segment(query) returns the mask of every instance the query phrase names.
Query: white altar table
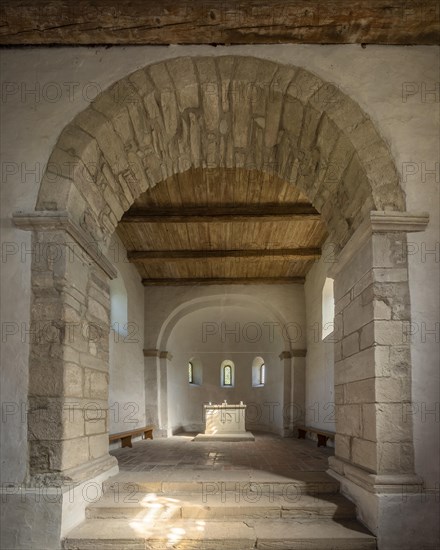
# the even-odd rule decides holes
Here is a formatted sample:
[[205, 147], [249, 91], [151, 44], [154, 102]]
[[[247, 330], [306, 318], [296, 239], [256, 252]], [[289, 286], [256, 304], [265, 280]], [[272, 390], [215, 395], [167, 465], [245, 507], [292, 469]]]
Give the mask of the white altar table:
[[241, 441], [254, 440], [253, 434], [246, 431], [245, 424], [246, 405], [241, 402], [240, 404], [229, 404], [225, 403], [219, 404], [212, 404], [204, 405], [205, 432], [196, 436], [195, 440], [211, 440], [234, 441]]

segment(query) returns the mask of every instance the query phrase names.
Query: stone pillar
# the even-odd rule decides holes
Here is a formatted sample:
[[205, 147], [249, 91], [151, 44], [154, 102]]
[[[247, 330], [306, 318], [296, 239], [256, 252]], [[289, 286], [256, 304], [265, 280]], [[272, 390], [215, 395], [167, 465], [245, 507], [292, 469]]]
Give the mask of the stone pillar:
[[[8, 500], [8, 509], [12, 515], [19, 513], [27, 527], [31, 526], [33, 542], [39, 547], [59, 548], [60, 538], [68, 530], [85, 518], [85, 509], [88, 503], [83, 489], [93, 483], [99, 493], [104, 479], [118, 472], [117, 460], [109, 455], [108, 422], [109, 347], [110, 311], [109, 279], [116, 276], [116, 272], [88, 236], [66, 213], [54, 211], [15, 215], [13, 220], [18, 227], [32, 231], [31, 289], [32, 293], [29, 335], [30, 339], [28, 406], [28, 472], [25, 485]], [[56, 492], [59, 497], [48, 504], [45, 498], [35, 498], [42, 486], [48, 491]]]
[[165, 432], [167, 436], [172, 435], [168, 420], [168, 409], [169, 405], [168, 400], [168, 393], [167, 382], [168, 374], [167, 369], [168, 367], [167, 362], [172, 359], [172, 355], [166, 351], [161, 351], [159, 355], [159, 394], [158, 398], [159, 418], [159, 424], [161, 429]]
[[292, 382], [291, 351], [283, 351], [279, 357], [283, 366], [283, 401], [282, 405], [283, 415], [283, 428], [282, 437], [288, 437], [292, 435], [292, 411], [290, 406], [292, 391]]
[[307, 350], [303, 349], [292, 350], [292, 358], [291, 362], [292, 376], [291, 410], [292, 418], [292, 432], [296, 435], [296, 430], [297, 426], [304, 425], [305, 421], [305, 402], [306, 382], [305, 378], [306, 358]]
[[147, 424], [152, 424], [159, 429], [158, 396], [159, 381], [158, 350], [154, 349], [150, 349], [148, 350], [144, 350], [144, 370], [145, 392], [146, 416], [146, 420]]
[[150, 422], [157, 427], [158, 434], [165, 435], [171, 435], [168, 423], [167, 365], [167, 361], [172, 359], [171, 354], [166, 351], [162, 351], [155, 349], [144, 350], [145, 364], [145, 388], [146, 404], [147, 422]]
[[289, 437], [294, 435], [296, 426], [304, 424], [305, 398], [305, 363], [306, 349], [283, 351], [279, 356], [284, 365], [283, 414], [283, 437]]
[[[373, 531], [382, 531], [379, 527], [389, 516], [390, 505], [384, 510], [380, 499], [386, 494], [401, 493], [403, 487], [419, 487], [422, 481], [414, 474], [414, 453], [411, 421], [404, 415], [405, 407], [411, 400], [411, 359], [409, 338], [407, 332], [410, 320], [410, 307], [407, 260], [406, 232], [423, 230], [428, 220], [426, 215], [390, 212], [371, 212], [370, 218], [361, 225], [339, 256], [330, 273], [334, 278], [335, 306], [335, 390], [336, 422], [335, 457], [330, 459], [330, 472], [344, 481], [343, 487], [357, 501], [361, 516]], [[381, 496], [376, 499], [367, 496], [366, 492]]]
[[105, 258], [98, 254], [95, 246], [89, 247], [86, 235], [66, 217], [59, 213], [52, 216], [37, 213], [33, 216], [20, 216], [13, 219], [21, 228], [32, 229], [32, 275], [31, 338], [29, 368], [28, 434], [29, 446], [29, 478], [45, 484], [84, 480], [114, 467], [117, 460], [108, 455], [108, 369], [110, 300], [108, 280], [117, 274]]

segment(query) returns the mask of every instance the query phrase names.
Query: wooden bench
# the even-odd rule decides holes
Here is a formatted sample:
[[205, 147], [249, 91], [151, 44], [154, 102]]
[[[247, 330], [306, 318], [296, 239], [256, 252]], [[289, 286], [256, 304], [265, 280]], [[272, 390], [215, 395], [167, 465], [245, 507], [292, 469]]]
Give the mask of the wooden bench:
[[138, 428], [128, 431], [109, 435], [109, 439], [110, 443], [114, 441], [121, 440], [121, 447], [132, 447], [132, 438], [137, 436], [142, 435], [144, 439], [153, 439], [153, 426], [147, 426]]
[[305, 439], [305, 438], [307, 432], [312, 433], [316, 433], [318, 440], [317, 447], [323, 446], [327, 447], [327, 439], [334, 439], [336, 433], [323, 430], [316, 428], [304, 426], [297, 427], [298, 431], [298, 439]]

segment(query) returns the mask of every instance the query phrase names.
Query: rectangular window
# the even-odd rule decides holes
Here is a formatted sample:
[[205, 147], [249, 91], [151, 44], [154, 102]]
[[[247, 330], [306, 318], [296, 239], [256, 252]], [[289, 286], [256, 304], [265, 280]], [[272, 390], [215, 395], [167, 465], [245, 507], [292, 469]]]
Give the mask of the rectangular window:
[[226, 386], [231, 386], [232, 384], [232, 368], [230, 365], [226, 365], [223, 369], [223, 379], [224, 377], [223, 384]]

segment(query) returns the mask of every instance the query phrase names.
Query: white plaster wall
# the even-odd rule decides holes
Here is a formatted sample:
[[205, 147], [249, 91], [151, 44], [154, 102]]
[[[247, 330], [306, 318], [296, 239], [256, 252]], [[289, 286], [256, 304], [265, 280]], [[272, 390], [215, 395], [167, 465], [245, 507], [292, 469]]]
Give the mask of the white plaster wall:
[[135, 427], [145, 425], [145, 396], [143, 347], [144, 341], [144, 290], [139, 272], [127, 260], [125, 247], [118, 237], [114, 234], [110, 250], [109, 257], [118, 271], [118, 277], [122, 278], [127, 294], [127, 324], [124, 320], [113, 320], [110, 336], [109, 377], [109, 433], [115, 433], [125, 431]]
[[334, 382], [334, 347], [331, 334], [327, 336], [325, 340], [322, 339], [322, 293], [328, 270], [331, 265], [331, 255], [324, 254], [308, 273], [304, 287], [305, 293], [307, 328], [306, 382], [305, 411], [306, 425], [317, 427], [329, 431], [335, 431]]
[[178, 319], [184, 312], [198, 309], [201, 304], [208, 305], [211, 301], [223, 307], [229, 304], [236, 305], [241, 302], [256, 311], [265, 312], [263, 322], [272, 324], [272, 330], [287, 340], [285, 349], [305, 349], [306, 344], [305, 321], [305, 306], [303, 285], [214, 285], [210, 286], [189, 286], [145, 287], [145, 349], [163, 348], [166, 344], [167, 332], [164, 327], [172, 328], [173, 319]]
[[[211, 403], [221, 403], [226, 399], [228, 403], [238, 403], [242, 400], [248, 407], [246, 428], [283, 434], [283, 412], [284, 362], [279, 359], [280, 353], [285, 350], [285, 343], [280, 330], [269, 331], [268, 317], [241, 307], [225, 306], [203, 308], [189, 314], [178, 321], [169, 338], [167, 348], [173, 357], [168, 363], [168, 419], [172, 430], [199, 431], [204, 430], [203, 404]], [[252, 362], [256, 356], [262, 357], [266, 365], [266, 384], [262, 387], [252, 387]], [[188, 384], [188, 361], [195, 357], [202, 363], [202, 384], [199, 386]], [[221, 363], [225, 360], [233, 361], [235, 369], [235, 378], [233, 387], [221, 387]], [[218, 332], [214, 333], [218, 326]]]
[[[283, 63], [301, 66], [332, 82], [356, 101], [371, 117], [379, 131], [389, 143], [407, 195], [407, 209], [429, 211], [432, 218], [427, 231], [412, 238], [414, 253], [409, 257], [411, 294], [414, 328], [418, 328], [413, 347], [413, 398], [420, 412], [414, 415], [416, 471], [424, 477], [428, 487], [434, 487], [439, 478], [435, 457], [439, 454], [438, 416], [423, 414], [439, 402], [438, 335], [425, 333], [438, 321], [438, 278], [439, 258], [424, 252], [435, 248], [439, 231], [438, 197], [439, 175], [425, 175], [424, 169], [432, 169], [438, 160], [438, 128], [439, 96], [425, 93], [439, 82], [439, 49], [435, 47], [400, 47], [344, 45], [338, 46], [288, 45], [222, 47], [196, 46], [146, 47], [10, 49], [1, 51], [2, 96], [1, 107], [2, 132], [1, 139], [2, 164], [1, 215], [2, 242], [29, 246], [29, 235], [11, 227], [10, 214], [17, 209], [28, 210], [34, 208], [41, 173], [62, 128], [93, 99], [95, 90], [103, 89], [116, 80], [146, 64], [181, 55], [210, 55], [241, 54], [258, 56]], [[29, 318], [29, 258], [22, 260], [16, 251], [2, 257], [2, 320], [27, 325]], [[22, 339], [20, 327], [17, 335], [9, 336], [2, 350], [2, 402], [14, 401], [19, 409], [26, 402], [28, 346]], [[26, 425], [17, 414], [11, 414], [2, 427], [2, 477], [8, 481], [22, 480], [25, 472], [26, 442]], [[417, 90], [412, 95], [402, 98], [402, 90]], [[34, 175], [28, 172], [37, 169]]]

